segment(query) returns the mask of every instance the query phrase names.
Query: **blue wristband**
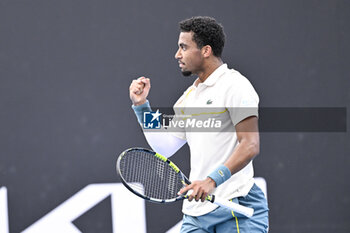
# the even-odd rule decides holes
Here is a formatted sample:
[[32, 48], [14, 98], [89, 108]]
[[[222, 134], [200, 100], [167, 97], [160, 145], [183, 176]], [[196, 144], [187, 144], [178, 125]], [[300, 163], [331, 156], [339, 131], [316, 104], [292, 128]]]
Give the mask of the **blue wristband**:
[[136, 116], [137, 116], [137, 118], [140, 124], [142, 125], [144, 121], [143, 120], [144, 116], [144, 112], [150, 112], [152, 111], [148, 100], [145, 101], [147, 102], [141, 105], [136, 106], [132, 105], [132, 107]]
[[224, 165], [220, 165], [219, 167], [210, 174], [207, 176], [209, 177], [215, 181], [217, 187], [223, 183], [231, 177], [231, 173], [229, 169], [225, 166]]

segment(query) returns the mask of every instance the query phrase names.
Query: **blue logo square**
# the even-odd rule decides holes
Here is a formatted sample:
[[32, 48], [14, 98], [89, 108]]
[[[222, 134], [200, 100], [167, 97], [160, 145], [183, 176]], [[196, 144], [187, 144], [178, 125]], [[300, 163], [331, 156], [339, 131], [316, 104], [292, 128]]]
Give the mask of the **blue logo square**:
[[156, 112], [144, 112], [144, 119], [143, 128], [146, 129], [157, 129], [161, 128], [161, 112], [160, 114], [158, 109]]

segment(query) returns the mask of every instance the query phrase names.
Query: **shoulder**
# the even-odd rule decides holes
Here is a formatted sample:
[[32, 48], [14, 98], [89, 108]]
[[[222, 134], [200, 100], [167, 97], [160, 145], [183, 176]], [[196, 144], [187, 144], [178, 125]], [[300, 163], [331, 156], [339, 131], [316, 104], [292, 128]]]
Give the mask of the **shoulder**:
[[253, 87], [250, 81], [243, 75], [238, 71], [234, 69], [227, 69], [227, 70], [221, 77], [218, 81], [218, 83], [222, 88], [229, 89], [243, 90], [242, 89]]
[[233, 69], [229, 69], [221, 78], [219, 82], [218, 82], [223, 95], [225, 100], [225, 106], [234, 107], [254, 107], [258, 106], [259, 101], [259, 97], [255, 89], [249, 80], [243, 75], [239, 72]]

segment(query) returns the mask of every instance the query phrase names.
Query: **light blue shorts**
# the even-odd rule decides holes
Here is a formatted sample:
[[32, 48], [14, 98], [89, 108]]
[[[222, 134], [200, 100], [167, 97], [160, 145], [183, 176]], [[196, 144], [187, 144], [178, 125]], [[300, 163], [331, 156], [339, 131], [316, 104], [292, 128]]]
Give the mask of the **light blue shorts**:
[[266, 198], [260, 188], [255, 183], [247, 196], [235, 198], [232, 201], [254, 209], [254, 215], [250, 218], [235, 213], [223, 207], [219, 207], [210, 213], [196, 217], [184, 215], [181, 229], [181, 233], [251, 233], [264, 233], [268, 232], [268, 210]]

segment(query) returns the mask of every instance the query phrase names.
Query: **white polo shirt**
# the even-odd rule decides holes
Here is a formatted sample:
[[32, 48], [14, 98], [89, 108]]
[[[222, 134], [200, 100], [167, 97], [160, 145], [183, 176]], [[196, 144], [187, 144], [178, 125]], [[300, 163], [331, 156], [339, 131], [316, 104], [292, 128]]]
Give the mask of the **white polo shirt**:
[[[195, 106], [196, 111], [202, 111], [206, 114], [211, 114], [209, 118], [219, 119], [223, 124], [220, 129], [213, 132], [191, 132], [187, 128], [179, 132], [173, 132], [172, 134], [179, 138], [186, 140], [190, 148], [191, 157], [190, 162], [191, 169], [189, 179], [192, 181], [204, 179], [220, 165], [224, 164], [227, 159], [231, 156], [235, 148], [238, 144], [237, 137], [234, 126], [244, 119], [250, 116], [258, 116], [258, 109], [259, 97], [250, 82], [236, 70], [228, 69], [225, 63], [218, 68], [202, 83], [195, 86], [196, 80], [184, 93], [174, 105], [174, 109], [177, 114], [181, 108], [182, 113], [186, 115], [190, 113]], [[228, 180], [215, 189], [214, 194], [219, 196], [228, 200], [235, 197], [247, 195], [254, 183], [253, 176], [253, 166], [251, 161], [247, 166], [235, 174]], [[199, 216], [208, 213], [218, 207], [210, 202], [190, 202], [185, 200], [183, 206], [183, 213], [192, 216]], [[206, 112], [205, 108], [213, 108], [217, 109], [213, 112]]]

